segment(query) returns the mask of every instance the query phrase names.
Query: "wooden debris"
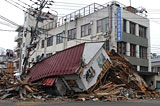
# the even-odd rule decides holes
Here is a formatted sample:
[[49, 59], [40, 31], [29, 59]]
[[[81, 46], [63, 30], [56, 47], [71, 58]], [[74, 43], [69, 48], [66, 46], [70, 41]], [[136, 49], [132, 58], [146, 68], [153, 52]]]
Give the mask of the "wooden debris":
[[[107, 53], [112, 61], [112, 66], [110, 66], [107, 60], [104, 64], [102, 69], [103, 69], [97, 80], [96, 84], [93, 86], [88, 90], [88, 94], [85, 94], [85, 96], [79, 95], [80, 98], [85, 98], [85, 100], [93, 100], [96, 98], [100, 99], [98, 100], [111, 101], [116, 101], [134, 99], [144, 99], [145, 97], [156, 98], [159, 96], [159, 93], [158, 93], [154, 91], [150, 91], [146, 90], [148, 89], [146, 84], [144, 80], [139, 76], [134, 67], [125, 57], [122, 57], [113, 51], [109, 52], [107, 52]], [[89, 97], [91, 96], [95, 98], [93, 98]]]

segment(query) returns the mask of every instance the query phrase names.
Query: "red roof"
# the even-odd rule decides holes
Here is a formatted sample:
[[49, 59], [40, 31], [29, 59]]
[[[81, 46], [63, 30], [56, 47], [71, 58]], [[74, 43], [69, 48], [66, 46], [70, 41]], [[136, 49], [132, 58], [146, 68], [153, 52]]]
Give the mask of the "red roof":
[[54, 78], [48, 78], [43, 81], [43, 85], [48, 86], [52, 86], [56, 79], [57, 78], [52, 77]]
[[46, 59], [41, 62], [36, 64], [36, 65], [31, 68], [29, 75], [31, 77], [31, 81], [35, 81], [43, 78], [52, 76], [65, 75], [74, 74], [76, 70], [77, 70], [80, 65], [81, 59], [83, 52], [85, 43], [78, 45], [67, 49], [59, 52]]

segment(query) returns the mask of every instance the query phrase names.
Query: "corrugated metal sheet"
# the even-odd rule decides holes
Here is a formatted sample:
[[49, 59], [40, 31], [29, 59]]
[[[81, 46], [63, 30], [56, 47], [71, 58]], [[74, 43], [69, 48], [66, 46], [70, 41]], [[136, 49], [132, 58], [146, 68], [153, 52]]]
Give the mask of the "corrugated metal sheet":
[[78, 45], [68, 49], [62, 51], [48, 58], [37, 64], [33, 67], [31, 69], [29, 75], [31, 77], [31, 81], [35, 81], [40, 79], [43, 78], [51, 76], [60, 75], [67, 75], [75, 73], [76, 69], [79, 67], [81, 60], [81, 59], [83, 52], [85, 43]]
[[48, 78], [44, 80], [43, 81], [43, 85], [48, 86], [52, 86], [56, 79], [57, 78], [52, 77], [54, 78]]

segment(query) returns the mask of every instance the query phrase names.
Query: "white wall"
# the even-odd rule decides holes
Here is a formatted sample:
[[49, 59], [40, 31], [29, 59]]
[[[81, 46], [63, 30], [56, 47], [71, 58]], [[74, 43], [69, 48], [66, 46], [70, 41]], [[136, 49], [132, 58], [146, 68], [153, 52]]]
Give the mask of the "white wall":
[[[81, 76], [81, 79], [84, 85], [86, 91], [88, 89], [96, 83], [98, 77], [102, 70], [103, 69], [98, 66], [97, 58], [101, 55], [99, 54], [103, 54], [104, 55], [106, 60], [108, 60], [106, 59], [110, 60], [108, 56], [103, 48], [101, 48], [96, 54], [94, 57], [89, 63], [84, 70]], [[91, 81], [89, 83], [86, 79], [86, 72], [92, 67], [95, 72], [95, 75]]]

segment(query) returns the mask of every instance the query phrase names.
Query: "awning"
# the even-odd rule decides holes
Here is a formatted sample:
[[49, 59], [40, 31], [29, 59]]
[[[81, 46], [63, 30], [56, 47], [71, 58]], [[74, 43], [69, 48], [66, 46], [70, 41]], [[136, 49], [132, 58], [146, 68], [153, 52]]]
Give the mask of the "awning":
[[43, 85], [48, 86], [52, 86], [56, 79], [57, 78], [48, 78], [43, 80]]

